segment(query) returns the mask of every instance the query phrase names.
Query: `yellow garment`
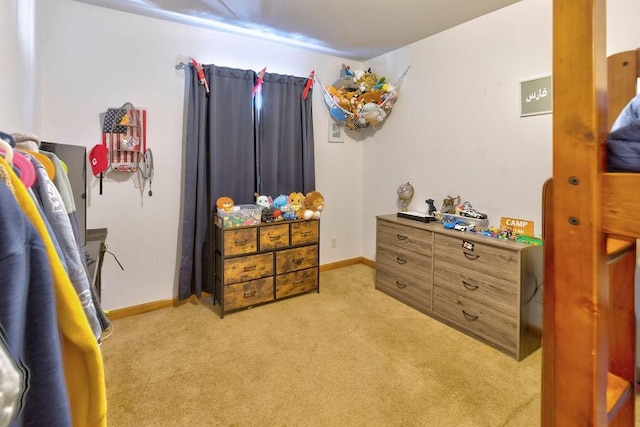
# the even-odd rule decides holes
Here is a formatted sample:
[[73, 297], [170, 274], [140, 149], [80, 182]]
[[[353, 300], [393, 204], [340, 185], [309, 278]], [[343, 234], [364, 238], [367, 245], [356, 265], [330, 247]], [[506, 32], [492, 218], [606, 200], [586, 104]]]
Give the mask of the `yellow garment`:
[[0, 155], [0, 165], [8, 170], [19, 205], [36, 229], [44, 242], [53, 277], [58, 326], [60, 334], [65, 377], [69, 396], [72, 418], [74, 427], [89, 427], [106, 426], [106, 392], [103, 363], [100, 349], [91, 329], [76, 292], [59, 258], [45, 224], [33, 200], [20, 180], [5, 160]]
[[0, 165], [0, 180], [4, 182], [7, 186], [11, 192], [11, 193], [15, 195], [15, 193], [7, 168], [3, 165], [7, 163], [5, 163]]

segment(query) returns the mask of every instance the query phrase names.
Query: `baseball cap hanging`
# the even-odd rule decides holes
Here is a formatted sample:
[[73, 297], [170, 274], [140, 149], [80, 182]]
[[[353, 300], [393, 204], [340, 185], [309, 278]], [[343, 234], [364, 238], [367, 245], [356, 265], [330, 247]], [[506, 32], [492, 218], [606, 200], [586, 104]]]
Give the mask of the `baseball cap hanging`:
[[90, 151], [89, 155], [89, 159], [93, 175], [96, 176], [107, 170], [108, 166], [108, 150], [106, 146], [102, 144], [96, 144]]

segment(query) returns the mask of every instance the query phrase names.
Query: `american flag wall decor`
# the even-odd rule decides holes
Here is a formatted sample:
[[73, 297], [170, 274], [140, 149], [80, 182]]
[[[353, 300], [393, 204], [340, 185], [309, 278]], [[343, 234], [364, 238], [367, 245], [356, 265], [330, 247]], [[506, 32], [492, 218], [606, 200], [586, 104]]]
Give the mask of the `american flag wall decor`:
[[147, 114], [145, 108], [136, 108], [130, 103], [125, 103], [121, 108], [108, 108], [105, 114], [102, 130], [102, 143], [109, 149], [109, 166], [112, 171], [127, 172], [135, 172], [138, 168], [140, 162], [144, 162], [144, 153], [146, 149], [146, 128]]

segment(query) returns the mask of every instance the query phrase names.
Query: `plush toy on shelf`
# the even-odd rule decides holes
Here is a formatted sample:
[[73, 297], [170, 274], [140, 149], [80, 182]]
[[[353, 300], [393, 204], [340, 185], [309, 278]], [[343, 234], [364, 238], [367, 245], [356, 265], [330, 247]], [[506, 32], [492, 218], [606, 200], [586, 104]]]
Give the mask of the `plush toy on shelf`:
[[256, 205], [260, 206], [263, 208], [271, 208], [273, 203], [271, 196], [261, 195], [258, 193], [253, 193], [256, 198]]
[[303, 215], [303, 205], [305, 198], [304, 194], [300, 192], [292, 192], [289, 196], [289, 202], [291, 211], [294, 213], [297, 219], [302, 219]]
[[306, 219], [319, 219], [323, 210], [325, 206], [324, 199], [323, 195], [319, 192], [314, 190], [309, 192], [305, 197], [304, 201], [303, 218]]
[[231, 198], [226, 196], [222, 196], [217, 199], [216, 206], [222, 210], [226, 212], [230, 212], [233, 208], [234, 204], [234, 202]]
[[273, 200], [273, 207], [278, 210], [282, 212], [288, 211], [288, 205], [289, 201], [287, 196], [282, 194], [278, 196]]

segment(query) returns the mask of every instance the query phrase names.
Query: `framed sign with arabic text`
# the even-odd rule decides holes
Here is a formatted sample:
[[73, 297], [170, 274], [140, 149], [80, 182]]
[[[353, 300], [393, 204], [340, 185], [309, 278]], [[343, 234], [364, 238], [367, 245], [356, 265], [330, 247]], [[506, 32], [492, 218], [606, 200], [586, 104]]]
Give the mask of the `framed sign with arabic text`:
[[548, 114], [552, 112], [552, 103], [553, 99], [552, 92], [552, 84], [551, 75], [543, 77], [521, 81], [521, 94], [521, 117], [544, 114]]

